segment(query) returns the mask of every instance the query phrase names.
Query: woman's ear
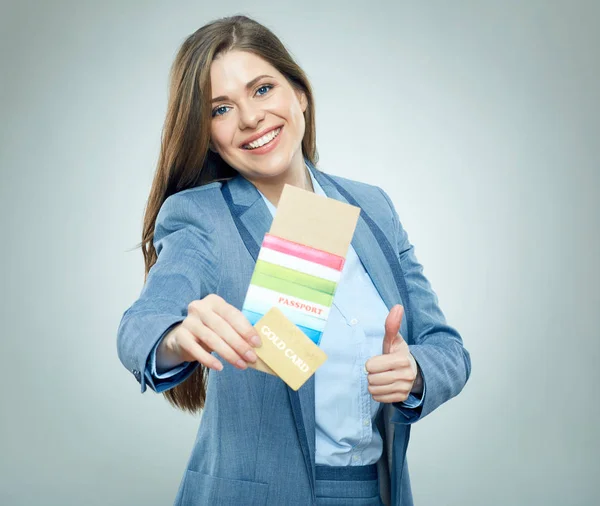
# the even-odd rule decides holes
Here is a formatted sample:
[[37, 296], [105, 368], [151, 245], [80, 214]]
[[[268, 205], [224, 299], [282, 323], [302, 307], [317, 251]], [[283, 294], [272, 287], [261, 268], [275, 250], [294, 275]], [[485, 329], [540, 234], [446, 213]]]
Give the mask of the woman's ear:
[[298, 100], [300, 104], [303, 114], [306, 110], [308, 103], [307, 97], [305, 92], [301, 90], [296, 90], [295, 92]]

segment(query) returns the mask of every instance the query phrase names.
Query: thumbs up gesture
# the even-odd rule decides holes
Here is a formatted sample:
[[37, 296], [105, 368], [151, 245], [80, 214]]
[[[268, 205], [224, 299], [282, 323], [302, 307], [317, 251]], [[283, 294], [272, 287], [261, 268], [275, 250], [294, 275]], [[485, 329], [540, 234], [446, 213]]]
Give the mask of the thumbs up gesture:
[[399, 332], [404, 312], [403, 306], [397, 304], [390, 311], [385, 322], [385, 333], [382, 348], [382, 355], [372, 357], [366, 362], [365, 367], [368, 373], [368, 389], [375, 401], [389, 403], [406, 401], [414, 386], [415, 393], [422, 391], [422, 380], [415, 360], [410, 352], [407, 344]]

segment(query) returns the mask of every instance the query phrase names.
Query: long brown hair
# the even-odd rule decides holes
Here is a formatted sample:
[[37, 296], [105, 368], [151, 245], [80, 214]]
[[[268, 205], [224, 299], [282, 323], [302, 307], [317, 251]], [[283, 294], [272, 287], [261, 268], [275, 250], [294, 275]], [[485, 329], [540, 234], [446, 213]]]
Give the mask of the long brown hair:
[[[241, 50], [256, 54], [277, 69], [293, 87], [305, 93], [308, 103], [304, 113], [305, 131], [302, 143], [303, 156], [316, 165], [318, 158], [316, 147], [314, 100], [311, 87], [306, 75], [293, 59], [277, 36], [264, 26], [246, 16], [234, 16], [216, 20], [203, 26], [187, 38], [180, 47], [171, 69], [169, 98], [166, 117], [163, 129], [160, 153], [145, 212], [141, 245], [145, 263], [145, 283], [149, 271], [158, 258], [153, 243], [156, 218], [163, 203], [170, 195], [186, 189], [233, 177], [238, 173], [216, 153], [209, 150], [211, 116], [210, 111], [211, 88], [210, 73], [211, 62], [219, 55], [230, 50]], [[205, 403], [207, 371], [201, 363], [189, 378], [163, 394], [173, 406], [192, 413], [200, 412]]]

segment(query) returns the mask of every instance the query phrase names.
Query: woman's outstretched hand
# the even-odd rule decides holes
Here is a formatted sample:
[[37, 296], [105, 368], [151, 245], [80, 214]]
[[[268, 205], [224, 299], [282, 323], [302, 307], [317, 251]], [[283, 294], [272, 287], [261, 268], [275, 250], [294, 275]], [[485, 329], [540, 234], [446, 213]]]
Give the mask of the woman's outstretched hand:
[[414, 393], [422, 393], [422, 380], [415, 360], [411, 353], [407, 344], [399, 332], [402, 319], [404, 315], [404, 308], [397, 303], [390, 311], [385, 322], [385, 332], [382, 349], [383, 354], [369, 358], [365, 365], [368, 375], [368, 389], [375, 401], [388, 403], [405, 401], [414, 387]]
[[215, 294], [210, 294], [202, 299], [192, 301], [188, 306], [188, 316], [170, 331], [161, 342], [157, 350], [157, 362], [173, 366], [179, 363], [196, 361], [214, 370], [223, 370], [223, 364], [210, 353], [213, 351], [239, 369], [246, 369], [248, 362], [256, 363], [257, 357], [252, 348], [261, 346], [261, 341], [257, 332], [242, 312]]

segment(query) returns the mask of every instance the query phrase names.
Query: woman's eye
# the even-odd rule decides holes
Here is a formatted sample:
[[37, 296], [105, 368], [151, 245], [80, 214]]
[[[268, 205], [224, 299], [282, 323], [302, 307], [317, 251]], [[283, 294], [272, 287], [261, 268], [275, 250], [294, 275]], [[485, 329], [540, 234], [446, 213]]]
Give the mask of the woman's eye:
[[[219, 106], [212, 111], [212, 117], [221, 116], [228, 112], [230, 108], [229, 106]], [[263, 96], [269, 92], [273, 87], [273, 85], [268, 84], [260, 86], [256, 91], [256, 95]]]
[[[266, 94], [273, 86], [271, 85], [264, 85], [259, 88], [258, 89], [256, 93], [260, 95], [261, 96]], [[265, 90], [262, 92], [261, 94], [261, 90]]]
[[212, 111], [212, 115], [213, 117], [222, 115], [226, 113], [228, 108], [227, 106], [221, 106], [216, 108]]

